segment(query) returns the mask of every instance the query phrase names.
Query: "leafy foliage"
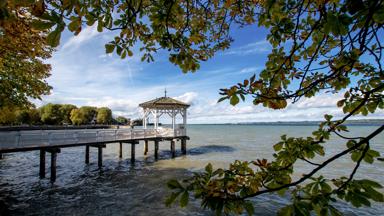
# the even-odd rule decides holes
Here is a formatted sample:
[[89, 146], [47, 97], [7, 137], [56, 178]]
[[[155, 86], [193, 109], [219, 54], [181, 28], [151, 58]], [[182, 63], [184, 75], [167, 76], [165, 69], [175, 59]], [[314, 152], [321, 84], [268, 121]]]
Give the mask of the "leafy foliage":
[[111, 123], [113, 118], [112, 117], [112, 112], [109, 108], [105, 107], [102, 107], [97, 109], [97, 115], [96, 120], [98, 124], [109, 124]]
[[[193, 177], [182, 182], [174, 181], [169, 187], [175, 191], [168, 197], [169, 204], [185, 193], [191, 193], [202, 201], [202, 206], [213, 210], [218, 214], [241, 213], [245, 211], [252, 215], [252, 204], [247, 200], [252, 197], [273, 192], [283, 195], [289, 189], [293, 203], [279, 210], [278, 215], [342, 215], [333, 204], [339, 199], [351, 203], [354, 207], [370, 206], [372, 202], [384, 202], [381, 185], [373, 180], [363, 179], [355, 179], [355, 174], [361, 163], [373, 164], [381, 154], [370, 147], [371, 139], [384, 130], [384, 124], [365, 137], [349, 137], [347, 128], [343, 123], [353, 115], [367, 115], [384, 108], [384, 73], [382, 67], [383, 41], [382, 37], [384, 22], [381, 15], [384, 9], [384, 1], [285, 1], [265, 1], [255, 15], [258, 24], [269, 29], [268, 40], [273, 48], [265, 65], [265, 69], [256, 77], [255, 75], [227, 89], [221, 89], [222, 98], [218, 101], [229, 100], [233, 106], [251, 95], [254, 104], [276, 109], [283, 109], [291, 102], [295, 103], [303, 97], [312, 97], [319, 93], [333, 94], [343, 91], [345, 96], [336, 104], [346, 114], [342, 119], [334, 120], [332, 115], [324, 115], [325, 119], [310, 137], [302, 138], [282, 136], [280, 141], [274, 145], [274, 160], [236, 161], [230, 165], [229, 169], [221, 169], [213, 170], [211, 165], [207, 165], [205, 172], [195, 173]], [[332, 179], [318, 176], [318, 172], [345, 155], [350, 155], [352, 161], [355, 165], [349, 176], [342, 176]], [[323, 144], [335, 136], [344, 139], [346, 144], [345, 150], [323, 158], [325, 150]], [[297, 161], [303, 161], [314, 168], [297, 180], [293, 180], [294, 166]], [[315, 164], [314, 159], [321, 162]]]
[[184, 72], [195, 71], [199, 68], [199, 62], [204, 61], [213, 56], [215, 52], [227, 48], [232, 40], [228, 33], [230, 23], [235, 22], [241, 24], [254, 22], [254, 11], [258, 0], [239, 1], [235, 3], [234, 1], [192, 1], [184, 0], [170, 1], [164, 0], [116, 1], [112, 0], [104, 1], [77, 1], [65, 0], [61, 1], [33, 0], [29, 1], [7, 0], [0, 7], [1, 14], [0, 19], [6, 19], [8, 14], [18, 8], [22, 7], [36, 18], [33, 24], [36, 29], [51, 29], [47, 37], [47, 42], [54, 47], [59, 46], [62, 30], [67, 29], [76, 35], [80, 33], [84, 25], [96, 25], [98, 31], [109, 30], [117, 31], [116, 36], [105, 47], [107, 53], [114, 52], [122, 58], [133, 56], [132, 46], [140, 41], [142, 57], [142, 61], [154, 61], [153, 54], [161, 48], [169, 51], [169, 60], [180, 67]]
[[61, 118], [61, 123], [66, 124], [71, 124], [70, 115], [72, 110], [78, 108], [74, 105], [70, 104], [61, 104], [59, 109]]
[[[365, 116], [384, 108], [383, 84], [384, 74], [382, 66], [383, 46], [384, 4], [383, 0], [334, 0], [324, 1], [286, 0], [241, 1], [237, 0], [191, 1], [186, 0], [158, 1], [143, 0], [137, 1], [43, 1], [26, 1], [8, 0], [0, 4], [0, 19], [3, 24], [15, 10], [22, 8], [34, 16], [33, 26], [36, 30], [50, 29], [46, 42], [56, 47], [60, 41], [61, 32], [67, 28], [76, 35], [81, 32], [83, 25], [97, 25], [98, 31], [108, 30], [117, 31], [116, 37], [105, 45], [107, 54], [114, 52], [122, 58], [133, 55], [132, 46], [140, 43], [143, 61], [154, 61], [152, 54], [159, 49], [167, 49], [169, 53], [169, 60], [180, 67], [184, 72], [198, 70], [200, 62], [208, 59], [220, 50], [228, 48], [232, 40], [228, 33], [231, 25], [243, 26], [257, 23], [269, 31], [267, 38], [272, 47], [263, 71], [257, 76], [253, 76], [236, 85], [220, 90], [222, 97], [219, 101], [228, 100], [233, 106], [248, 98], [252, 98], [254, 104], [276, 109], [282, 109], [304, 97], [312, 97], [319, 93], [330, 94], [343, 92], [345, 97], [336, 104], [346, 114], [341, 119], [333, 120], [332, 115], [325, 115], [325, 119], [311, 136], [303, 138], [282, 136], [281, 141], [274, 146], [274, 160], [259, 159], [252, 161], [236, 161], [230, 165], [229, 169], [214, 169], [208, 164], [205, 170], [182, 182], [175, 180], [169, 182], [168, 186], [174, 191], [166, 201], [167, 206], [179, 199], [180, 206], [187, 205], [191, 193], [202, 201], [202, 206], [213, 210], [218, 214], [239, 214], [245, 211], [249, 214], [253, 213], [253, 205], [248, 198], [274, 192], [282, 194], [289, 190], [292, 196], [292, 203], [281, 209], [278, 215], [338, 215], [342, 214], [331, 204], [341, 199], [357, 207], [368, 206], [373, 202], [384, 202], [380, 184], [368, 179], [355, 179], [355, 174], [361, 163], [375, 163], [380, 154], [370, 146], [371, 140], [384, 130], [384, 124], [365, 137], [349, 137], [347, 128], [343, 123], [352, 116], [359, 115]], [[350, 175], [332, 179], [319, 176], [318, 172], [344, 155], [349, 155], [355, 166]], [[345, 140], [345, 150], [324, 158], [324, 144], [334, 137], [339, 137]], [[80, 109], [71, 110], [71, 121], [77, 124], [91, 120], [91, 109]], [[294, 164], [298, 161], [304, 161], [314, 168], [298, 180], [293, 180]], [[322, 161], [315, 164], [314, 159]]]
[[48, 104], [39, 108], [40, 111], [41, 121], [45, 124], [57, 125], [61, 123], [62, 121], [61, 111], [60, 110], [61, 106], [59, 104], [55, 104], [49, 103]]
[[120, 124], [124, 124], [122, 125], [127, 124], [131, 121], [130, 120], [122, 116], [118, 116], [116, 119], [116, 121]]
[[10, 9], [6, 5], [6, 1], [0, 3], [0, 90], [0, 107], [8, 106], [8, 109], [14, 109], [18, 107], [22, 108], [26, 108], [32, 105], [29, 101], [30, 98], [40, 99], [41, 95], [48, 94], [51, 88], [45, 80], [50, 74], [51, 65], [44, 63], [44, 59], [51, 57], [52, 49], [46, 42], [46, 32], [36, 30], [32, 28], [33, 22], [33, 18], [24, 10], [18, 7]]
[[89, 124], [93, 121], [97, 114], [97, 107], [83, 106], [78, 109], [73, 109], [71, 112], [70, 117], [71, 121], [74, 125]]

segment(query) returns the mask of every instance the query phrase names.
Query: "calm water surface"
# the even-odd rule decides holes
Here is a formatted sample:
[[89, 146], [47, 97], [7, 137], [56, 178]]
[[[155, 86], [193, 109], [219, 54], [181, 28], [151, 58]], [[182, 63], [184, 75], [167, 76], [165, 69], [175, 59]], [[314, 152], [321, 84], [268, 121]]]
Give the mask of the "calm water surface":
[[[118, 144], [109, 144], [104, 151], [103, 166], [101, 172], [97, 166], [97, 150], [91, 148], [91, 165], [84, 165], [84, 147], [68, 148], [62, 149], [57, 161], [57, 180], [54, 184], [50, 183], [48, 178], [40, 180], [38, 176], [39, 160], [39, 151], [6, 154], [4, 159], [0, 161], [0, 209], [8, 208], [8, 214], [15, 215], [185, 215], [213, 215], [210, 211], [201, 209], [198, 200], [192, 200], [186, 209], [175, 206], [171, 208], [164, 207], [164, 199], [169, 192], [165, 185], [168, 180], [174, 178], [181, 179], [190, 176], [192, 171], [199, 171], [210, 161], [216, 168], [225, 167], [235, 159], [246, 160], [253, 160], [257, 158], [264, 158], [271, 159], [272, 147], [279, 140], [280, 134], [287, 134], [293, 136], [303, 136], [310, 135], [315, 126], [301, 126], [209, 125], [190, 125], [187, 130], [191, 140], [187, 142], [188, 156], [181, 156], [180, 150], [176, 159], [170, 159], [170, 142], [160, 142], [160, 159], [156, 162], [153, 157], [153, 143], [150, 143], [150, 150], [148, 156], [142, 156], [143, 148], [142, 142], [136, 149], [136, 163], [132, 166], [129, 161], [130, 151], [130, 145], [124, 146], [124, 159], [118, 159]], [[263, 196], [253, 199], [257, 215], [275, 215], [277, 210], [290, 201], [288, 197], [283, 198], [272, 194]], [[357, 174], [357, 178], [372, 178], [384, 185], [384, 162], [377, 162], [371, 166], [364, 164]], [[341, 203], [336, 206], [347, 215], [384, 215], [384, 206], [375, 203], [371, 208], [354, 208]], [[320, 174], [330, 177], [336, 177], [341, 174], [348, 175], [353, 166], [348, 157], [340, 159], [329, 168]], [[368, 134], [378, 126], [349, 126], [353, 136], [363, 136]], [[340, 151], [345, 146], [340, 140], [334, 139], [326, 145], [328, 154]], [[384, 151], [384, 135], [382, 134], [373, 141], [371, 145], [383, 155]], [[299, 163], [296, 167], [296, 177], [312, 168], [303, 163]], [[47, 169], [49, 172], [49, 153], [47, 159]], [[176, 143], [179, 150], [180, 144]]]

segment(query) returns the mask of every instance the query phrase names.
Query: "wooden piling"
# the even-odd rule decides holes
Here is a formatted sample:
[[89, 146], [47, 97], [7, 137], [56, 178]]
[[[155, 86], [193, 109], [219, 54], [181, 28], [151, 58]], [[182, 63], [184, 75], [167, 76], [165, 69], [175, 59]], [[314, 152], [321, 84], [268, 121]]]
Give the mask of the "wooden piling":
[[0, 153], [0, 159], [3, 159], [3, 155], [4, 154]]
[[85, 154], [85, 163], [88, 164], [89, 164], [89, 149], [90, 149], [89, 145], [86, 145]]
[[122, 158], [122, 142], [120, 142], [119, 145], [119, 158]]
[[157, 140], [154, 141], [154, 145], [155, 151], [154, 149], [155, 154], [154, 152], [155, 158], [156, 159], [158, 159], [158, 155], [159, 145], [159, 141]]
[[102, 151], [103, 147], [104, 146], [98, 146], [98, 167], [101, 168], [102, 166], [102, 155], [103, 149]]
[[131, 163], [134, 163], [135, 161], [135, 148], [136, 142], [132, 142], [131, 145]]
[[181, 139], [181, 148], [182, 154], [186, 155], [185, 154], [187, 153], [186, 148], [186, 139]]
[[62, 151], [58, 148], [54, 148], [45, 150], [46, 151], [50, 153], [51, 153], [51, 165], [50, 170], [51, 168], [51, 173], [50, 178], [51, 182], [55, 182], [56, 178], [56, 172], [57, 162], [56, 164], [57, 157], [57, 153], [59, 153]]
[[148, 140], [144, 140], [144, 155], [147, 155], [148, 151]]
[[56, 166], [57, 152], [51, 152], [51, 174], [50, 178], [51, 182], [55, 182], [56, 178]]
[[173, 138], [170, 142], [171, 146], [171, 150], [172, 158], [174, 158], [176, 154], [175, 147], [175, 141]]
[[45, 150], [41, 149], [40, 150], [40, 159], [39, 174], [40, 178], [45, 178]]

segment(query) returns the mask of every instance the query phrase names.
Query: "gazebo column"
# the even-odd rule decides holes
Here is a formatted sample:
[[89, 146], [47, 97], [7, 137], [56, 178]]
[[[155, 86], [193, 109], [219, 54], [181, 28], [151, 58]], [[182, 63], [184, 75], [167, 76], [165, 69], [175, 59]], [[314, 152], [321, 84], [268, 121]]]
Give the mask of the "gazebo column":
[[146, 114], [146, 110], [144, 111], [143, 122], [143, 128], [146, 129], [147, 127], [147, 121]]
[[175, 111], [176, 110], [172, 109], [172, 117], [171, 115], [172, 119], [172, 129], [175, 130]]
[[187, 110], [185, 109], [183, 109], [183, 135], [186, 135], [186, 131], [187, 117]]
[[154, 115], [154, 129], [158, 129], [158, 120], [159, 122], [158, 115], [158, 111], [156, 108], [153, 115]]

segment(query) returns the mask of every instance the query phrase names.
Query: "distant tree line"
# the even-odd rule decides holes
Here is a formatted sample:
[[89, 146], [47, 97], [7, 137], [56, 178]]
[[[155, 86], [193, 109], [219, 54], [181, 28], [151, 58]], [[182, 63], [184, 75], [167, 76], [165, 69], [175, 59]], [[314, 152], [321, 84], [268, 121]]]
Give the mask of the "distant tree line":
[[32, 108], [24, 109], [20, 108], [6, 109], [1, 109], [0, 116], [0, 125], [73, 125], [101, 124], [105, 125], [110, 124], [129, 124], [131, 120], [119, 115], [115, 120], [112, 116], [112, 111], [107, 107], [103, 107], [83, 106], [78, 108], [77, 106], [70, 104], [57, 104], [49, 103], [39, 108]]

